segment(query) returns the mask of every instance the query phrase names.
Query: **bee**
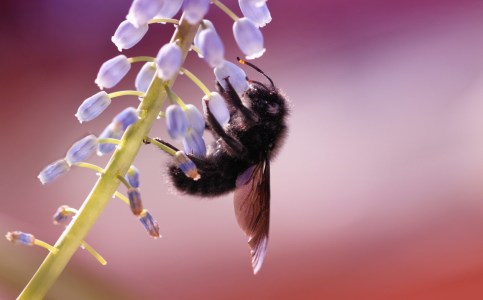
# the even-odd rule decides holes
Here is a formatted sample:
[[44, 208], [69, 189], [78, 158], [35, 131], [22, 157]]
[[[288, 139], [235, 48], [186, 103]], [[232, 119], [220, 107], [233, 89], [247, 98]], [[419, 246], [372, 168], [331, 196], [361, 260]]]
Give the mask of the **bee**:
[[[237, 58], [240, 63], [248, 65], [265, 76], [269, 80], [269, 85], [256, 81], [248, 79], [250, 85], [248, 90], [240, 97], [232, 86], [228, 77], [224, 78], [226, 89], [218, 81], [216, 84], [218, 92], [222, 95], [229, 109], [230, 117], [228, 124], [222, 128], [206, 104], [206, 128], [213, 134], [215, 141], [205, 157], [198, 157], [191, 154], [187, 154], [197, 167], [200, 177], [197, 181], [186, 176], [178, 166], [174, 164], [168, 165], [168, 174], [174, 187], [183, 193], [205, 197], [219, 196], [234, 191], [234, 204], [236, 217], [239, 225], [247, 236], [252, 258], [252, 266], [254, 274], [259, 271], [266, 253], [269, 234], [270, 202], [270, 162], [275, 156], [282, 145], [287, 132], [288, 105], [285, 98], [270, 78], [261, 70], [252, 64]], [[164, 141], [155, 139], [159, 142], [177, 151], [176, 147]]]

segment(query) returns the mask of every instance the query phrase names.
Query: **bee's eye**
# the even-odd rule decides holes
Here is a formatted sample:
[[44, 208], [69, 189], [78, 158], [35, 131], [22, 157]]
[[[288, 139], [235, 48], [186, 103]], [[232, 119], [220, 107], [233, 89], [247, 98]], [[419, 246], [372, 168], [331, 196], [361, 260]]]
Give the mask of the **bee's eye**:
[[279, 104], [275, 103], [269, 103], [267, 107], [267, 111], [271, 114], [278, 114], [280, 109], [280, 108]]

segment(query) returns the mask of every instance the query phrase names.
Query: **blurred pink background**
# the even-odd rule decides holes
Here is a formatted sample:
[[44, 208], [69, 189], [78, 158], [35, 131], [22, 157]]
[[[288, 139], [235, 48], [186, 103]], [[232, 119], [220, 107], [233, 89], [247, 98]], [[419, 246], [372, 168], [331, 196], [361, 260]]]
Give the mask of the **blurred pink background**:
[[[173, 195], [164, 182], [164, 165], [168, 157], [152, 147], [143, 147], [135, 163], [141, 172], [143, 202], [159, 222], [163, 239], [151, 240], [123, 202], [112, 199], [86, 240], [109, 261], [103, 268], [87, 253], [79, 249], [46, 299], [483, 299], [483, 2], [475, 0], [448, 1], [424, 0], [387, 1], [377, 0], [268, 1], [274, 21], [263, 29], [267, 53], [254, 63], [266, 71], [291, 99], [290, 135], [281, 154], [272, 165], [271, 236], [267, 258], [259, 275], [252, 276], [247, 240], [236, 224], [230, 196], [212, 200]], [[76, 169], [49, 186], [41, 186], [36, 176], [45, 165], [63, 156], [72, 143], [88, 133], [99, 134], [116, 113], [126, 106], [138, 106], [134, 97], [117, 98], [100, 119], [79, 126], [74, 114], [82, 100], [98, 91], [93, 81], [102, 62], [118, 54], [109, 39], [129, 9], [130, 0], [39, 1], [2, 1], [0, 5], [0, 84], [2, 92], [1, 127], [2, 135], [0, 185], [1, 200], [0, 231], [23, 230], [53, 244], [63, 230], [52, 225], [51, 214], [62, 204], [79, 207], [97, 178], [88, 170]], [[0, 299], [15, 298], [47, 254], [42, 248], [19, 247], [0, 239]], [[127, 56], [154, 55], [173, 33], [172, 26], [154, 25], [145, 39], [136, 47], [125, 52]], [[209, 14], [225, 42], [229, 60], [241, 55], [232, 38], [230, 19], [214, 7]], [[185, 78], [179, 78], [174, 88], [186, 101], [199, 105], [202, 93]], [[207, 65], [191, 54], [187, 66], [212, 87], [215, 78]], [[115, 90], [132, 88], [139, 64]], [[162, 121], [153, 128], [152, 136], [165, 136]], [[95, 158], [91, 162], [105, 165], [107, 158]], [[224, 2], [239, 13], [235, 0]], [[250, 77], [261, 76], [247, 69]]]

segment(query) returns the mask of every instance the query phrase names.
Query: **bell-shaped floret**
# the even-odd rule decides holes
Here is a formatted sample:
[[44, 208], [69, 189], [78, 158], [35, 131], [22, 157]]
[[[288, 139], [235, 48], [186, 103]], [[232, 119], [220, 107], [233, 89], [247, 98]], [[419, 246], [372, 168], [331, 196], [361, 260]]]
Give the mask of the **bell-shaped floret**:
[[246, 73], [240, 68], [236, 65], [225, 60], [222, 64], [214, 69], [214, 73], [218, 81], [224, 89], [229, 88], [225, 80], [228, 79], [230, 83], [238, 94], [243, 94], [249, 87], [246, 77]]
[[230, 119], [229, 111], [225, 101], [219, 93], [215, 92], [211, 92], [209, 97], [205, 95], [202, 102], [205, 113], [207, 112], [206, 105], [208, 105], [208, 107], [215, 118], [221, 126], [227, 125]]
[[166, 81], [171, 79], [174, 75], [178, 73], [182, 63], [182, 53], [180, 47], [174, 43], [169, 43], [162, 46], [156, 58], [157, 72], [158, 77]]
[[190, 24], [194, 25], [200, 22], [209, 10], [210, 0], [184, 0], [183, 7], [184, 15], [186, 19]]
[[98, 116], [110, 105], [111, 101], [110, 97], [108, 95], [104, 90], [99, 92], [83, 101], [83, 102], [79, 107], [75, 115], [80, 123], [87, 122], [92, 120]]
[[64, 159], [60, 159], [47, 166], [39, 173], [38, 178], [42, 184], [46, 184], [52, 182], [58, 178], [62, 175], [66, 173], [70, 170], [70, 166], [68, 162]]
[[151, 62], [146, 62], [140, 70], [136, 77], [135, 82], [135, 86], [137, 91], [145, 92], [149, 89], [148, 88], [151, 83], [153, 78], [156, 73], [156, 66], [155, 64]]
[[197, 157], [205, 157], [206, 155], [206, 145], [204, 140], [201, 134], [197, 133], [194, 129], [190, 128], [189, 128], [184, 138], [183, 139], [183, 143], [184, 149], [186, 153], [191, 154]]
[[180, 106], [174, 104], [167, 107], [165, 115], [166, 115], [166, 119], [167, 129], [169, 134], [172, 139], [177, 140], [181, 139], [185, 136], [188, 126], [188, 121], [186, 116], [184, 112]]
[[128, 49], [132, 47], [138, 43], [144, 36], [148, 30], [148, 25], [146, 24], [137, 27], [129, 21], [125, 20], [126, 21], [121, 22], [111, 39], [120, 52], [124, 49]]
[[164, 0], [134, 0], [130, 7], [128, 15], [127, 14], [126, 19], [130, 21], [134, 26], [139, 27], [146, 25], [158, 12], [162, 9]]
[[259, 27], [263, 27], [267, 24], [272, 20], [270, 12], [265, 2], [260, 3], [256, 3], [252, 0], [239, 0], [239, 5], [243, 15], [249, 19]]
[[73, 144], [67, 152], [65, 158], [67, 162], [71, 165], [80, 162], [84, 161], [96, 152], [98, 145], [97, 137], [93, 135], [89, 135]]
[[245, 55], [247, 59], [254, 59], [262, 56], [265, 51], [264, 44], [263, 36], [260, 30], [252, 21], [245, 17], [246, 18], [241, 18], [234, 23], [233, 28], [233, 33], [238, 46]]
[[131, 65], [126, 56], [122, 55], [119, 55], [105, 62], [101, 67], [96, 78], [95, 82], [99, 87], [101, 89], [114, 87], [125, 75], [129, 72]]

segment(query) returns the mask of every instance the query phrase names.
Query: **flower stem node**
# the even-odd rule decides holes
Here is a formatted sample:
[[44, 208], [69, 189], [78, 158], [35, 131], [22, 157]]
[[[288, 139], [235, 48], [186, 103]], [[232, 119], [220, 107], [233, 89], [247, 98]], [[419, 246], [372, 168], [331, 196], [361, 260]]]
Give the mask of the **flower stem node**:
[[159, 230], [159, 226], [157, 222], [152, 216], [149, 212], [148, 210], [143, 209], [140, 215], [139, 214], [139, 219], [143, 225], [150, 236], [156, 239], [161, 237]]
[[174, 75], [178, 73], [180, 68], [182, 64], [182, 53], [180, 47], [175, 43], [168, 43], [163, 45], [158, 53], [156, 58], [157, 72], [158, 77], [165, 81], [170, 80]]
[[146, 25], [150, 19], [151, 19], [162, 9], [164, 0], [134, 0], [132, 3], [127, 16], [126, 15], [126, 19], [130, 21], [134, 26], [139, 27]]
[[80, 162], [84, 161], [90, 157], [90, 156], [96, 152], [98, 145], [97, 137], [93, 135], [89, 135], [73, 144], [66, 154], [65, 160], [71, 165]]
[[245, 17], [249, 19], [255, 24], [259, 27], [263, 27], [267, 24], [271, 22], [272, 18], [269, 10], [265, 1], [243, 0], [239, 0], [239, 5], [242, 12]]
[[139, 170], [133, 165], [131, 165], [125, 177], [130, 185], [135, 188], [139, 188], [140, 184], [139, 178], [140, 176]]
[[192, 160], [182, 151], [177, 151], [175, 155], [175, 162], [176, 164], [187, 177], [191, 178], [196, 181], [197, 180], [201, 178], [196, 167], [196, 166]]
[[233, 33], [237, 44], [240, 49], [245, 55], [247, 59], [253, 59], [261, 57], [266, 50], [263, 46], [264, 43], [263, 36], [259, 28], [248, 18], [244, 17], [236, 21], [233, 26]]
[[200, 22], [209, 10], [210, 0], [184, 0], [183, 7], [184, 15], [187, 21], [192, 25], [194, 25]]
[[214, 69], [214, 73], [218, 82], [221, 84], [224, 89], [228, 88], [226, 81], [228, 78], [230, 83], [239, 95], [243, 94], [249, 87], [248, 81], [246, 79], [246, 74], [241, 68], [234, 64], [225, 60], [222, 64]]
[[54, 225], [65, 224], [67, 224], [68, 220], [76, 214], [76, 210], [66, 205], [61, 205], [56, 211], [53, 216], [53, 221]]
[[224, 60], [224, 46], [222, 41], [220, 37], [214, 28], [215, 27], [206, 26], [206, 28], [198, 32], [195, 45], [200, 49], [200, 53], [203, 58], [212, 68], [216, 67], [222, 64]]
[[64, 159], [60, 159], [47, 166], [39, 173], [38, 178], [42, 184], [46, 184], [52, 182], [69, 171], [70, 170], [70, 166], [68, 162]]
[[148, 62], [143, 65], [143, 66], [138, 73], [135, 80], [135, 84], [136, 90], [143, 92], [147, 91], [149, 86], [151, 83], [153, 78], [156, 73], [156, 66], [153, 62]]
[[139, 26], [136, 26], [128, 20], [123, 20], [125, 21], [121, 22], [111, 39], [116, 46], [120, 52], [124, 49], [129, 49], [136, 45], [144, 36], [148, 30], [148, 24], [144, 24]]
[[99, 116], [110, 104], [111, 100], [108, 94], [104, 91], [101, 91], [84, 100], [82, 104], [79, 107], [75, 115], [80, 123], [87, 122], [92, 120]]
[[230, 120], [230, 116], [228, 108], [224, 99], [219, 93], [215, 92], [211, 92], [209, 96], [204, 96], [202, 100], [203, 108], [205, 115], [207, 111], [206, 106], [208, 105], [209, 109], [216, 119], [221, 126], [226, 126]]
[[176, 15], [179, 11], [183, 3], [183, 0], [170, 0], [168, 1], [164, 0], [163, 3], [161, 10], [156, 14], [155, 18], [167, 19], [171, 18]]
[[183, 139], [183, 144], [185, 152], [201, 158], [206, 156], [206, 146], [204, 141], [202, 135], [197, 132], [192, 128], [189, 128], [186, 135]]
[[131, 63], [127, 60], [129, 59], [124, 55], [119, 55], [105, 62], [101, 67], [96, 78], [95, 82], [99, 87], [101, 89], [114, 87], [129, 71], [131, 67]]
[[131, 210], [134, 215], [136, 216], [140, 216], [143, 210], [143, 208], [141, 196], [140, 192], [138, 188], [129, 188], [127, 192]]
[[167, 107], [166, 112], [166, 119], [167, 129], [169, 134], [172, 139], [177, 140], [184, 138], [188, 127], [188, 120], [185, 113], [179, 105], [173, 104]]
[[137, 110], [133, 107], [128, 107], [122, 111], [113, 118], [112, 123], [119, 127], [124, 131], [131, 125], [133, 124], [139, 120], [139, 118]]
[[[99, 136], [99, 139], [119, 139], [122, 137], [123, 133], [122, 127], [118, 124], [112, 123], [110, 123], [103, 131]], [[99, 144], [97, 151], [97, 155], [100, 156], [113, 152], [117, 145], [116, 144], [108, 143], [101, 143], [103, 144]]]

